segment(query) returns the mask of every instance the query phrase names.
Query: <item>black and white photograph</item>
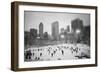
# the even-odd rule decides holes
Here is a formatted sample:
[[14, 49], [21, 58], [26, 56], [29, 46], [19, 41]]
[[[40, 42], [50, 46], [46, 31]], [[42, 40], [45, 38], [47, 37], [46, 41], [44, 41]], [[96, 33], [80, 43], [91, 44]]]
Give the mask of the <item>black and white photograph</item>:
[[89, 59], [91, 58], [90, 53], [91, 49], [90, 48], [90, 37], [91, 39], [90, 32], [90, 25], [91, 27], [90, 20], [90, 14], [82, 13], [78, 13], [56, 12], [50, 12], [28, 11], [24, 11], [24, 60], [25, 62], [36, 61], [44, 61], [61, 60], [70, 60], [85, 59]]
[[12, 5], [12, 20], [12, 28], [11, 26], [12, 39], [11, 59], [12, 63], [11, 61], [12, 70], [17, 71], [36, 70], [52, 69], [67, 68], [86, 67], [98, 66], [97, 65], [97, 7], [95, 6], [72, 5], [64, 4], [58, 4], [42, 3], [22, 2], [13, 2]]

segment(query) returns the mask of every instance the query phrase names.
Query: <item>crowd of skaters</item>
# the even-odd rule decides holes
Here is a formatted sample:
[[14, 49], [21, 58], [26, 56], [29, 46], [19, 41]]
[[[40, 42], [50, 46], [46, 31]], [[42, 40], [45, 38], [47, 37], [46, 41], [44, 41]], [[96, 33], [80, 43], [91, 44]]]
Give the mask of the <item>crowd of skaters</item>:
[[[51, 45], [47, 46], [35, 47], [29, 48], [24, 51], [24, 61], [40, 61], [53, 60], [57, 60], [72, 59], [77, 59], [85, 57], [85, 58], [89, 58], [90, 56], [90, 47], [88, 45], [82, 44], [62, 44], [60, 45]], [[83, 53], [83, 57], [82, 55]]]

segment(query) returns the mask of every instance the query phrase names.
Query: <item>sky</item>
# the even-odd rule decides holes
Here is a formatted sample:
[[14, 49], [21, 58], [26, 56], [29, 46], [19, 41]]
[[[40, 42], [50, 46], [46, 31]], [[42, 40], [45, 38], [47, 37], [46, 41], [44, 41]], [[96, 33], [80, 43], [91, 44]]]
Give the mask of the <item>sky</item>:
[[51, 30], [52, 32], [51, 28], [51, 24], [56, 21], [58, 21], [59, 25], [59, 32], [61, 28], [67, 29], [66, 28], [68, 24], [70, 26], [71, 25], [71, 21], [77, 18], [81, 18], [79, 19], [83, 20], [83, 25], [86, 26], [90, 25], [90, 14], [84, 14], [80, 13], [82, 14], [78, 13], [67, 13], [53, 12], [38, 12], [34, 11], [36, 12], [32, 11], [24, 11], [24, 30], [26, 31], [30, 31], [31, 28], [35, 28], [35, 29], [39, 30], [39, 25], [42, 21], [43, 24], [44, 32], [48, 32], [48, 34], [51, 34]]

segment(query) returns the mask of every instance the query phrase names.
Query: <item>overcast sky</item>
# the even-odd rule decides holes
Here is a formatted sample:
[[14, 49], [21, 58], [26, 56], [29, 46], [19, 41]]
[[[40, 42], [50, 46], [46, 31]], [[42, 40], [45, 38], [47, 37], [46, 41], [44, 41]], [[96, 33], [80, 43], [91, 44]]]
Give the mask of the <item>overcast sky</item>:
[[76, 13], [78, 14], [72, 13], [60, 13], [46, 12], [37, 12], [29, 11], [25, 11], [24, 14], [24, 22], [25, 28], [24, 26], [25, 31], [28, 31], [32, 28], [34, 28], [38, 30], [39, 29], [39, 25], [41, 21], [43, 24], [44, 32], [49, 32], [47, 33], [51, 34], [51, 24], [56, 21], [60, 22], [59, 23], [59, 30], [62, 28], [66, 29], [67, 24], [68, 25], [71, 25], [71, 21], [77, 18], [81, 18], [79, 19], [83, 20], [83, 25], [85, 26], [90, 25], [90, 15], [88, 14], [80, 14]]

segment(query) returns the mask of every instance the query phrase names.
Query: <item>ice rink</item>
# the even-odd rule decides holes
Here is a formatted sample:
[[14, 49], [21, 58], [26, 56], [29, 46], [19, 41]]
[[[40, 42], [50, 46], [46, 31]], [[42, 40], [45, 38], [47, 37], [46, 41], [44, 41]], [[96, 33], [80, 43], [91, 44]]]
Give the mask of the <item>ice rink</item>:
[[44, 61], [59, 60], [63, 60], [78, 59], [85, 59], [83, 58], [87, 59], [85, 58], [90, 58], [90, 47], [88, 45], [82, 44], [62, 44], [58, 45], [51, 45], [47, 46], [35, 47], [31, 47], [25, 50], [24, 53], [24, 60], [25, 62], [36, 61]]

